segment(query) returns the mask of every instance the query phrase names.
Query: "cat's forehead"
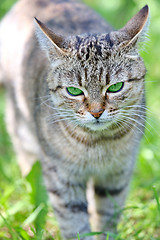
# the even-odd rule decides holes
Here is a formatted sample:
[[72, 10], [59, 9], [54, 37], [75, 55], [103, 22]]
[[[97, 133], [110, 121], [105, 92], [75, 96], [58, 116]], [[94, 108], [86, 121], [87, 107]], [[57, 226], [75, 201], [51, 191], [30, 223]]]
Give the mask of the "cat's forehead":
[[109, 34], [104, 34], [98, 35], [94, 34], [96, 35], [89, 35], [85, 36], [85, 35], [76, 36], [72, 42], [72, 50], [77, 57], [81, 60], [84, 61], [82, 60], [86, 61], [90, 59], [94, 59], [95, 58], [96, 60], [105, 58], [105, 59], [109, 57], [111, 54], [112, 43], [110, 39]]

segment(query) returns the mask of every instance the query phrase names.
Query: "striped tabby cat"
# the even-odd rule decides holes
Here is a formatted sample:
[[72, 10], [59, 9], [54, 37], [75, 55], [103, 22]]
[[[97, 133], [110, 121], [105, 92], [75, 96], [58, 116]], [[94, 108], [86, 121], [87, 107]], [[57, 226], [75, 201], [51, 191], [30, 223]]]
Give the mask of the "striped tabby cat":
[[[143, 8], [120, 30], [115, 31], [99, 16], [85, 5], [74, 0], [35, 0], [31, 2], [27, 0], [20, 0], [0, 23], [0, 64], [1, 76], [5, 81], [7, 93], [7, 127], [12, 138], [19, 162], [24, 174], [28, 172], [34, 161], [40, 159], [43, 170], [44, 178], [56, 216], [59, 222], [63, 239], [77, 238], [77, 233], [83, 234], [92, 231], [116, 232], [116, 226], [120, 211], [124, 204], [137, 153], [140, 140], [144, 130], [145, 114], [144, 79], [146, 71], [143, 61], [138, 52], [138, 43], [144, 41], [147, 29], [149, 11], [147, 5]], [[35, 19], [35, 27], [33, 21], [34, 15], [45, 23]], [[105, 239], [105, 234], [101, 234], [98, 239]], [[91, 236], [84, 239], [95, 239]]]

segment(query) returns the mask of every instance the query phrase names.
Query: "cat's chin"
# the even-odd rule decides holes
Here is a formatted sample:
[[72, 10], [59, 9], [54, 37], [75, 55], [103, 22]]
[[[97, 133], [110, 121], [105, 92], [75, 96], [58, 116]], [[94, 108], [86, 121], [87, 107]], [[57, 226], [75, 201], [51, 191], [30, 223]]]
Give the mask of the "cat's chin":
[[97, 122], [88, 123], [84, 125], [87, 129], [94, 131], [102, 131], [107, 129], [110, 125], [108, 122], [103, 122], [95, 121]]

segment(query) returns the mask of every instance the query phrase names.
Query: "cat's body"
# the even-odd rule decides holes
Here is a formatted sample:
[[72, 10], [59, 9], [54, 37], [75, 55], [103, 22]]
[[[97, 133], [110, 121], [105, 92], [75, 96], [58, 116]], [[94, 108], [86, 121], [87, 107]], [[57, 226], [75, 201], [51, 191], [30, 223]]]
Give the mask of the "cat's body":
[[[131, 23], [120, 31], [108, 33], [112, 29], [95, 13], [82, 4], [71, 0], [62, 0], [46, 1], [37, 0], [28, 5], [28, 0], [21, 0], [6, 17], [2, 22], [0, 28], [1, 35], [0, 40], [0, 65], [1, 75], [5, 82], [7, 93], [7, 125], [15, 147], [20, 164], [26, 172], [35, 160], [40, 159], [42, 164], [45, 182], [63, 235], [65, 239], [75, 237], [77, 232], [81, 233], [90, 232], [89, 211], [94, 231], [114, 231], [115, 213], [123, 207], [139, 144], [143, 130], [145, 118], [144, 82], [145, 68], [142, 60], [138, 55], [136, 43], [146, 22], [148, 14], [148, 7], [143, 8]], [[49, 61], [44, 51], [40, 49], [34, 34], [33, 16], [38, 17], [57, 33], [65, 37], [58, 36], [52, 33], [41, 23], [37, 20], [39, 27], [36, 33], [43, 48], [48, 52]], [[106, 90], [111, 86], [117, 87], [117, 83], [125, 82], [119, 90], [115, 92]], [[81, 92], [77, 95], [70, 94], [72, 87]], [[89, 187], [88, 202], [86, 196], [87, 185]]]

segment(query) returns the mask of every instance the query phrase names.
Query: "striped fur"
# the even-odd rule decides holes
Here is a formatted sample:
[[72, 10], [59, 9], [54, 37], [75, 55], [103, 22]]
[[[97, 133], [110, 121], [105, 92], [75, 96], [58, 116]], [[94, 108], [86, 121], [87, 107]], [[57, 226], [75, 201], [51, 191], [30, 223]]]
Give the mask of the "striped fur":
[[[1, 22], [0, 29], [0, 44], [1, 74], [5, 80], [7, 95], [7, 126], [13, 142], [21, 168], [24, 174], [28, 172], [35, 160], [40, 159], [42, 165], [45, 183], [49, 193], [51, 201], [61, 229], [63, 239], [76, 238], [77, 232], [81, 234], [92, 231], [110, 231], [115, 232], [121, 209], [124, 204], [137, 153], [140, 140], [143, 133], [145, 121], [145, 110], [144, 79], [146, 71], [143, 61], [138, 52], [138, 43], [145, 34], [148, 16], [148, 7], [146, 6], [134, 17], [128, 23], [125, 27], [117, 31], [113, 31], [109, 25], [94, 12], [82, 3], [71, 0], [34, 0], [31, 5], [28, 0], [20, 0]], [[111, 93], [107, 89], [118, 82], [123, 82], [123, 89], [115, 93]], [[82, 90], [84, 94], [73, 96], [66, 91], [67, 87], [75, 87]], [[34, 15], [41, 19], [45, 25], [38, 20], [35, 24], [38, 41], [35, 37], [33, 19]], [[98, 235], [98, 239], [105, 239], [105, 235]], [[84, 239], [93, 240], [93, 235]]]

